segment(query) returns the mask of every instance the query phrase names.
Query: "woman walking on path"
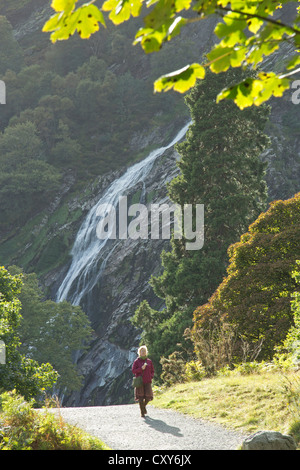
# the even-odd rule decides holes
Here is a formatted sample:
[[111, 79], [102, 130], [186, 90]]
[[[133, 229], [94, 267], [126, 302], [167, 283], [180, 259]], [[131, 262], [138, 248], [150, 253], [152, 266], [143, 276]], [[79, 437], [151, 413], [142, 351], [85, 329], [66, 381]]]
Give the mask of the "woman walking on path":
[[142, 375], [143, 382], [142, 386], [134, 388], [135, 401], [139, 403], [142, 418], [143, 416], [144, 418], [147, 413], [146, 406], [153, 398], [153, 393], [151, 384], [154, 374], [154, 369], [153, 364], [151, 360], [147, 358], [147, 346], [141, 346], [138, 350], [139, 357], [135, 360], [133, 364], [132, 369], [133, 374], [137, 377]]

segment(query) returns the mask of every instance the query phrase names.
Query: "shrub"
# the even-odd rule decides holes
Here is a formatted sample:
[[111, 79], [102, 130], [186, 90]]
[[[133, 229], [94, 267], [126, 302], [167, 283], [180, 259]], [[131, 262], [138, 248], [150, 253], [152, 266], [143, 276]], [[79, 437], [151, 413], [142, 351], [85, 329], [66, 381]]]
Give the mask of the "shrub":
[[185, 377], [187, 381], [198, 381], [202, 380], [205, 376], [206, 374], [205, 369], [200, 361], [191, 361], [185, 364]]
[[288, 352], [292, 359], [293, 363], [299, 366], [300, 360], [300, 294], [299, 290], [300, 284], [300, 261], [298, 260], [296, 261], [297, 267], [292, 273], [292, 278], [294, 278], [296, 282], [298, 287], [298, 291], [295, 291], [292, 295], [291, 305], [291, 309], [293, 313], [294, 321], [294, 325], [290, 329], [284, 342], [283, 346]]
[[87, 434], [78, 428], [65, 423], [60, 417], [58, 418], [47, 410], [39, 411], [33, 409], [33, 401], [26, 402], [22, 396], [17, 395], [16, 391], [2, 393], [0, 400], [2, 412], [0, 415], [0, 450], [108, 450], [108, 448], [102, 441]]
[[[233, 352], [237, 338], [236, 335], [235, 328], [227, 323], [218, 321], [213, 317], [210, 322], [206, 326], [206, 328], [200, 328], [192, 332], [192, 337], [194, 344], [197, 358], [201, 363], [205, 371], [207, 376], [214, 375], [221, 369], [232, 364], [233, 356]], [[186, 330], [186, 336], [191, 335], [191, 331]]]
[[185, 368], [185, 363], [180, 352], [175, 351], [166, 358], [164, 357], [161, 358], [160, 362], [162, 366], [162, 373], [160, 377], [164, 383], [168, 386], [176, 383], [180, 383], [184, 382]]

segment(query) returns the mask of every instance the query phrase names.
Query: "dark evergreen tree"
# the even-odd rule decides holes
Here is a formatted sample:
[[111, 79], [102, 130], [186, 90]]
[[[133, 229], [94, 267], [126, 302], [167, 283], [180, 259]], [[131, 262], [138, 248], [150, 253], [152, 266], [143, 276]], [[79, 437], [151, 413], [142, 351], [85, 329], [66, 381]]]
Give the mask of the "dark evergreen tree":
[[[165, 308], [159, 312], [151, 309], [147, 302], [143, 302], [138, 308], [133, 319], [134, 324], [143, 328], [143, 341], [147, 343], [153, 359], [158, 367], [160, 358], [175, 352], [178, 343], [182, 342], [185, 329], [191, 326], [193, 312], [196, 307], [206, 302], [226, 273], [228, 246], [239, 239], [238, 238], [265, 208], [267, 197], [267, 190], [265, 180], [265, 165], [259, 157], [269, 140], [263, 132], [269, 113], [268, 108], [248, 108], [242, 111], [237, 109], [233, 103], [224, 101], [216, 104], [215, 100], [216, 92], [224, 82], [224, 74], [214, 75], [210, 73], [205, 80], [198, 83], [186, 97], [186, 102], [189, 108], [193, 122], [188, 131], [186, 140], [176, 146], [181, 158], [178, 163], [181, 173], [169, 183], [168, 190], [171, 200], [181, 205], [188, 204], [204, 204], [205, 220], [205, 241], [202, 249], [193, 251], [186, 249], [186, 240], [171, 240], [171, 251], [162, 253], [163, 275], [156, 277], [152, 277], [150, 282], [157, 296], [164, 300]], [[236, 72], [226, 73], [226, 80], [233, 81], [239, 79]]]

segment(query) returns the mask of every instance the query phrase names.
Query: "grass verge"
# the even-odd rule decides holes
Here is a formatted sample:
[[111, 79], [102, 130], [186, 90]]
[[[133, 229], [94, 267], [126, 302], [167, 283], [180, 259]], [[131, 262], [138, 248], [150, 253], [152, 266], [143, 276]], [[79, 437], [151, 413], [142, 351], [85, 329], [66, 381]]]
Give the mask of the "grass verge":
[[152, 404], [157, 407], [173, 409], [196, 418], [200, 418], [215, 422], [236, 430], [250, 434], [262, 430], [272, 430], [292, 434], [296, 442], [300, 442], [299, 424], [300, 420], [299, 380], [300, 372], [276, 372], [264, 372], [247, 375], [232, 375], [207, 378], [200, 381], [174, 385], [166, 389], [155, 389], [155, 397]]

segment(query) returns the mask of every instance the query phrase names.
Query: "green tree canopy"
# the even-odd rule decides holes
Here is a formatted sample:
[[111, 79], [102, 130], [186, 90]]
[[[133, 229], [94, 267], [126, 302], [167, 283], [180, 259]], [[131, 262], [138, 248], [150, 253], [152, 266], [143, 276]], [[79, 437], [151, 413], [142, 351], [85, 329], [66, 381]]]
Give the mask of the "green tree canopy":
[[7, 269], [13, 274], [22, 273], [23, 284], [19, 296], [21, 303], [21, 308], [20, 313], [22, 317], [18, 330], [21, 343], [20, 352], [30, 358], [40, 362], [50, 362], [51, 364], [59, 374], [56, 386], [60, 389], [75, 390], [79, 388], [81, 384], [81, 379], [73, 360], [73, 354], [78, 350], [84, 350], [86, 341], [90, 339], [92, 332], [90, 325], [89, 319], [79, 306], [73, 306], [68, 302], [57, 303], [50, 300], [45, 300], [45, 295], [40, 286], [35, 272], [30, 274], [23, 273], [21, 269], [15, 266], [12, 266]]
[[[109, 19], [117, 25], [134, 17], [139, 17], [145, 12], [144, 5], [151, 11], [143, 17], [143, 25], [136, 33], [134, 44], [140, 44], [146, 54], [161, 50], [162, 45], [181, 33], [181, 29], [196, 21], [202, 21], [213, 15], [221, 19], [214, 31], [218, 41], [207, 55], [207, 60], [201, 64], [196, 62], [161, 77], [155, 82], [154, 89], [159, 92], [173, 89], [183, 93], [196, 84], [196, 80], [205, 78], [207, 68], [216, 74], [232, 68], [249, 66], [257, 70], [263, 60], [278, 51], [281, 44], [287, 42], [293, 46], [294, 55], [286, 61], [284, 73], [276, 73], [271, 70], [267, 72], [258, 72], [257, 77], [248, 77], [224, 90], [219, 93], [218, 100], [231, 99], [242, 109], [253, 105], [259, 105], [273, 96], [280, 97], [289, 86], [289, 77], [299, 70], [300, 58], [298, 51], [300, 44], [300, 18], [298, 0], [261, 0], [257, 1], [249, 0], [153, 0], [145, 2], [141, 0], [106, 0], [99, 9], [94, 1], [78, 6], [78, 0], [53, 0], [51, 6], [56, 12], [44, 25], [43, 31], [51, 33], [52, 42], [67, 39], [76, 32], [84, 39], [99, 30], [99, 25], [106, 26], [104, 14], [108, 12]], [[284, 23], [276, 17], [276, 10], [292, 6], [292, 15], [290, 20]]]
[[39, 398], [45, 390], [51, 389], [57, 380], [58, 374], [49, 363], [43, 363], [39, 365], [38, 362], [21, 354], [19, 349], [20, 345], [20, 340], [18, 330], [21, 319], [20, 308], [21, 310], [21, 304], [18, 298], [22, 287], [21, 275], [11, 275], [4, 267], [0, 267], [0, 340], [5, 344], [6, 359], [4, 364], [0, 364], [0, 390], [7, 391], [15, 389], [27, 399], [35, 398]]
[[[293, 322], [293, 317], [291, 309], [291, 296], [300, 289], [291, 275], [295, 268], [299, 253], [300, 227], [300, 192], [293, 197], [285, 201], [280, 200], [271, 203], [269, 209], [261, 214], [258, 218], [241, 237], [240, 241], [230, 246], [228, 251], [230, 263], [227, 270], [227, 275], [207, 303], [197, 308], [194, 313], [194, 324], [192, 333], [196, 351], [201, 355], [198, 345], [198, 337], [207, 329], [210, 322], [227, 322], [234, 325], [239, 338], [253, 347], [260, 342], [262, 343], [260, 359], [269, 359], [274, 356], [274, 346], [279, 346], [286, 336]], [[236, 349], [236, 356], [242, 357], [241, 349]], [[241, 346], [241, 342], [236, 343]]]
[[60, 174], [55, 168], [43, 160], [43, 147], [41, 139], [38, 137], [36, 128], [34, 124], [28, 121], [14, 126], [8, 126], [0, 137], [0, 191], [1, 203], [0, 212], [1, 228], [10, 226], [15, 223], [19, 223], [25, 220], [28, 214], [41, 208], [44, 204], [48, 202], [54, 191], [58, 188], [60, 180]]

